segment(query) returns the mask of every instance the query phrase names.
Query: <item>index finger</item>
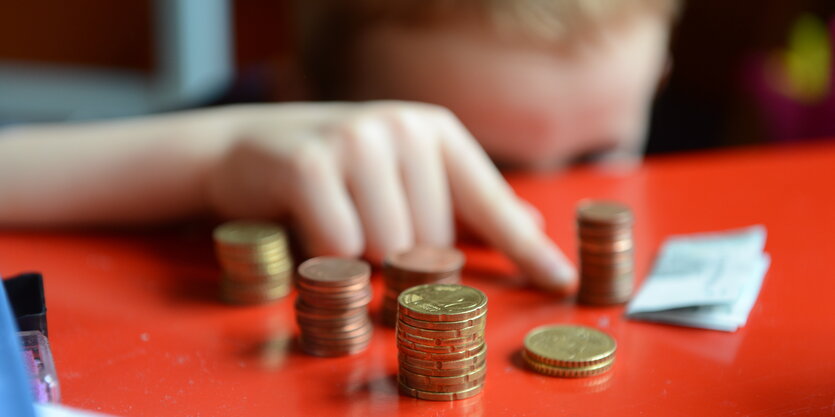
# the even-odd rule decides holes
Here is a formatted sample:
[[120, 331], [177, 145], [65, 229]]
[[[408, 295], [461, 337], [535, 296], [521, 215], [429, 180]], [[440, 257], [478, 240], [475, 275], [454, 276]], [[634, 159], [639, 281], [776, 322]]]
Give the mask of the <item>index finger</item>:
[[561, 250], [547, 237], [490, 160], [486, 153], [457, 119], [452, 116], [443, 116], [440, 121], [443, 153], [455, 209], [464, 222], [492, 245], [510, 257], [533, 284], [550, 291], [566, 293], [572, 293], [577, 288], [577, 272]]

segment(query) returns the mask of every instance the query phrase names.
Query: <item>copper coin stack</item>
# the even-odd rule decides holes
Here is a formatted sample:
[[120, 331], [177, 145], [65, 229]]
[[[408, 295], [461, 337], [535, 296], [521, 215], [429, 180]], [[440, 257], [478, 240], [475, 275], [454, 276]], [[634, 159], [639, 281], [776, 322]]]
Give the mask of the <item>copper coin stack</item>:
[[579, 302], [592, 305], [609, 305], [625, 303], [631, 296], [633, 288], [634, 260], [632, 229], [634, 220], [632, 212], [627, 206], [614, 202], [588, 200], [580, 203], [577, 210], [577, 220], [579, 243], [580, 275]]
[[301, 330], [300, 340], [302, 349], [311, 355], [328, 357], [354, 354], [366, 349], [371, 339], [373, 328], [366, 308], [372, 297], [370, 282], [371, 267], [366, 262], [354, 259], [334, 257], [318, 257], [307, 260], [299, 266], [297, 282], [298, 296], [295, 306], [297, 322]]
[[419, 285], [434, 283], [453, 284], [460, 283], [460, 273], [465, 261], [464, 254], [454, 248], [419, 246], [406, 251], [387, 256], [383, 262], [383, 276], [386, 289], [385, 290], [382, 308], [382, 320], [384, 324], [394, 327], [397, 319], [398, 303], [398, 297], [401, 292], [409, 288]]
[[458, 400], [474, 396], [482, 391], [486, 375], [486, 356], [485, 329], [487, 309], [487, 297], [480, 291], [474, 288], [456, 284], [428, 284], [407, 289], [398, 297], [399, 307], [396, 334], [399, 368], [398, 376], [400, 392], [405, 395], [425, 400], [442, 401]]
[[272, 301], [286, 296], [292, 288], [293, 259], [290, 253], [285, 230], [280, 225], [261, 221], [236, 220], [225, 223], [215, 229], [213, 235], [217, 257], [224, 271], [220, 284], [221, 299], [233, 304], [256, 304]]

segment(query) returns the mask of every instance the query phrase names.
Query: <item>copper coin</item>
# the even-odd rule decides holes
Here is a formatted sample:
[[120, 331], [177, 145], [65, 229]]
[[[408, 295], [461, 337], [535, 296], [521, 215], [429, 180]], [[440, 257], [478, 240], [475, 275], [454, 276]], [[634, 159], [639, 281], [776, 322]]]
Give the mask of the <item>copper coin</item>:
[[321, 293], [304, 290], [300, 288], [299, 294], [300, 298], [304, 299], [307, 304], [320, 306], [325, 305], [336, 305], [339, 309], [343, 305], [352, 303], [357, 300], [367, 298], [372, 291], [370, 286], [365, 285], [362, 289], [349, 293]]
[[[297, 310], [296, 318], [308, 323], [320, 323], [324, 325], [328, 323], [348, 323], [366, 319], [368, 316], [367, 308], [362, 308], [358, 309], [346, 310], [342, 311], [336, 310], [332, 310], [342, 314], [336, 315], [318, 315], [303, 313], [301, 311]], [[323, 311], [332, 311], [330, 310], [320, 310]], [[346, 312], [350, 312], [350, 314], [345, 314]]]
[[627, 239], [631, 240], [633, 237], [633, 231], [631, 225], [627, 226], [613, 227], [590, 227], [586, 225], [579, 224], [577, 230], [577, 235], [580, 240], [620, 240]]
[[581, 276], [580, 285], [580, 290], [583, 291], [585, 290], [595, 292], [609, 292], [625, 290], [632, 290], [633, 286], [632, 274], [605, 279], [591, 279], [585, 276]]
[[401, 394], [419, 399], [433, 401], [451, 401], [464, 399], [473, 397], [479, 394], [483, 389], [483, 384], [474, 387], [464, 391], [449, 393], [444, 393], [428, 392], [415, 389], [401, 383], [399, 383], [399, 390]]
[[360, 321], [368, 320], [369, 316], [367, 309], [364, 308], [360, 310], [350, 310], [353, 311], [361, 311], [350, 315], [338, 316], [333, 316], [327, 317], [323, 316], [319, 317], [315, 316], [302, 315], [297, 313], [296, 318], [304, 323], [323, 327], [331, 325], [348, 324]]
[[310, 282], [314, 282], [323, 286], [347, 286], [368, 280], [371, 272], [370, 265], [366, 262], [356, 259], [336, 257], [315, 257], [307, 260], [298, 267], [298, 271], [301, 278]]
[[634, 259], [634, 250], [627, 250], [627, 251], [611, 253], [596, 253], [584, 251], [579, 251], [580, 258], [580, 262], [584, 264], [605, 265], [603, 266], [610, 265], [626, 262], [632, 262]]
[[296, 282], [298, 288], [303, 291], [314, 292], [318, 294], [332, 294], [336, 295], [340, 294], [351, 293], [362, 290], [370, 285], [370, 281], [363, 281], [347, 286], [321, 286], [312, 284], [308, 281], [299, 278]]
[[343, 300], [338, 300], [326, 299], [309, 295], [304, 293], [299, 293], [299, 298], [303, 300], [303, 302], [313, 307], [319, 308], [342, 309], [351, 309], [368, 305], [372, 299], [372, 292], [369, 287], [368, 291], [364, 291], [349, 299]]
[[349, 321], [337, 320], [332, 321], [312, 320], [314, 321], [297, 318], [297, 322], [302, 331], [311, 332], [327, 333], [351, 331], [367, 325], [369, 318], [367, 316]]
[[302, 333], [315, 337], [318, 339], [347, 339], [359, 337], [371, 333], [373, 329], [373, 327], [369, 320], [365, 320], [358, 324], [351, 324], [342, 328], [325, 328], [313, 326], [302, 326], [300, 329]]
[[624, 275], [630, 273], [634, 270], [634, 262], [630, 259], [629, 261], [607, 265], [591, 264], [581, 262], [579, 266], [580, 272], [581, 275], [602, 276], [615, 276]]
[[586, 254], [592, 253], [593, 254], [605, 254], [618, 253], [632, 250], [633, 246], [633, 241], [630, 239], [623, 239], [625, 240], [599, 241], [580, 240], [580, 252]]
[[416, 336], [430, 340], [437, 339], [442, 340], [437, 344], [444, 344], [443, 341], [452, 342], [452, 344], [457, 344], [454, 340], [473, 336], [479, 334], [484, 334], [485, 326], [484, 322], [478, 325], [451, 330], [430, 330], [412, 326], [402, 321], [398, 322], [398, 330]]
[[599, 200], [583, 200], [578, 204], [577, 211], [577, 217], [580, 222], [591, 225], [616, 225], [631, 224], [634, 220], [631, 209], [627, 206], [618, 202]]
[[399, 315], [398, 318], [401, 322], [414, 327], [430, 330], [458, 330], [469, 327], [481, 325], [486, 323], [486, 311], [478, 316], [466, 320], [443, 322], [430, 321], [417, 319], [404, 315]]
[[623, 304], [627, 302], [632, 296], [631, 292], [628, 294], [623, 294], [616, 296], [599, 296], [588, 294], [578, 294], [577, 299], [580, 303], [585, 304], [598, 306], [602, 306], [619, 304]]
[[384, 266], [402, 270], [430, 274], [436, 274], [460, 270], [464, 264], [465, 260], [463, 253], [452, 247], [441, 247], [417, 246], [409, 250], [387, 256], [384, 261]]
[[336, 346], [349, 345], [363, 342], [372, 338], [372, 332], [367, 328], [359, 328], [350, 332], [334, 333], [322, 333], [312, 332], [307, 329], [302, 329], [300, 336], [307, 342], [321, 345], [332, 346]]
[[314, 319], [318, 318], [325, 319], [334, 319], [352, 317], [359, 315], [363, 315], [367, 313], [367, 308], [364, 306], [357, 307], [349, 309], [324, 309], [312, 306], [304, 302], [301, 298], [296, 298], [295, 308], [297, 315], [301, 315], [307, 318]]

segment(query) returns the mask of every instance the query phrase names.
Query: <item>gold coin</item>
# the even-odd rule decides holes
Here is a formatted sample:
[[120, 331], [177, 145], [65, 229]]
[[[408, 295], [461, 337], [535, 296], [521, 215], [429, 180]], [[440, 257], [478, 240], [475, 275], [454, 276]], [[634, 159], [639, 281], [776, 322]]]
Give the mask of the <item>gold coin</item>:
[[536, 328], [532, 330], [526, 335], [524, 343], [525, 353], [534, 360], [550, 366], [565, 367], [584, 367], [594, 365], [606, 361], [614, 355], [616, 350], [616, 341], [605, 333], [588, 327], [564, 325], [550, 325]]
[[436, 321], [461, 321], [481, 315], [487, 309], [487, 296], [478, 289], [458, 284], [427, 284], [410, 288], [401, 293], [398, 299], [401, 314], [421, 320]]
[[229, 245], [254, 245], [273, 240], [286, 239], [285, 229], [280, 226], [270, 222], [247, 220], [237, 220], [224, 223], [216, 228], [213, 235], [216, 241]]
[[480, 393], [483, 388], [483, 383], [474, 387], [467, 389], [463, 391], [443, 393], [435, 392], [430, 392], [414, 389], [400, 382], [399, 383], [399, 390], [404, 395], [424, 400], [437, 401], [449, 401], [465, 399], [472, 397]]
[[[484, 323], [460, 329], [448, 330], [433, 330], [423, 329], [409, 325], [402, 321], [397, 324], [397, 331], [407, 333], [411, 335], [417, 336], [431, 340], [434, 339], [439, 341], [435, 344], [455, 344], [453, 339], [457, 339], [484, 333], [485, 327]], [[444, 343], [443, 340], [449, 341], [452, 343]]]
[[463, 368], [451, 369], [425, 368], [406, 361], [399, 361], [399, 369], [404, 369], [422, 375], [444, 377], [450, 377], [467, 375], [475, 371], [481, 367], [486, 363], [486, 356], [483, 356], [472, 365]]
[[398, 360], [400, 364], [406, 364], [410, 366], [427, 369], [450, 370], [459, 370], [476, 366], [482, 363], [486, 360], [487, 349], [485, 344], [485, 348], [479, 353], [475, 355], [461, 359], [420, 359], [398, 351]]
[[577, 367], [568, 367], [548, 365], [532, 359], [528, 352], [523, 351], [523, 358], [527, 366], [538, 373], [550, 376], [573, 378], [587, 377], [601, 374], [610, 370], [614, 363], [615, 357], [613, 356], [606, 360], [592, 365]]
[[[485, 325], [486, 321], [486, 311], [478, 316], [464, 320], [458, 321], [430, 321], [415, 319], [403, 314], [398, 315], [398, 320], [411, 326], [418, 328], [430, 330], [458, 330], [474, 326]], [[395, 309], [397, 309], [399, 305], [395, 299]]]

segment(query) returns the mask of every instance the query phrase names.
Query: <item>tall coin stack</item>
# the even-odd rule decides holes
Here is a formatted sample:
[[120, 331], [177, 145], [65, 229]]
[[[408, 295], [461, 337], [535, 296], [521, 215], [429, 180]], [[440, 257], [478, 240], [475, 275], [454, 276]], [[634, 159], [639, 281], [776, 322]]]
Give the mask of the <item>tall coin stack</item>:
[[464, 264], [465, 258], [461, 252], [454, 248], [419, 246], [406, 251], [387, 256], [383, 263], [383, 277], [386, 288], [382, 308], [382, 322], [393, 327], [396, 323], [398, 307], [398, 297], [401, 292], [414, 286], [433, 283], [456, 284], [460, 282], [460, 271]]
[[526, 335], [522, 356], [527, 366], [536, 372], [550, 376], [576, 378], [598, 375], [606, 372], [612, 368], [615, 359], [616, 343], [614, 339], [605, 333], [589, 327], [564, 325], [550, 325], [534, 329]]
[[373, 328], [368, 315], [367, 306], [373, 296], [370, 284], [370, 266], [364, 261], [353, 259], [333, 257], [318, 257], [307, 260], [299, 266], [297, 282], [298, 296], [295, 306], [297, 320], [301, 333], [300, 340], [302, 349], [311, 355], [328, 357], [346, 355], [360, 352], [366, 349], [371, 340]]
[[267, 222], [238, 220], [225, 223], [215, 229], [213, 235], [217, 257], [224, 271], [220, 284], [221, 296], [224, 301], [234, 304], [257, 304], [275, 300], [286, 296], [292, 287], [293, 261], [289, 249], [285, 230], [279, 225]]
[[481, 392], [486, 376], [486, 356], [485, 329], [487, 309], [487, 298], [484, 293], [474, 288], [457, 284], [428, 284], [410, 288], [402, 292], [398, 299], [399, 307], [396, 332], [399, 368], [398, 376], [400, 392], [405, 395], [425, 400], [448, 401], [469, 398]]
[[632, 211], [628, 207], [618, 203], [603, 201], [584, 201], [579, 204], [577, 211], [577, 219], [579, 243], [580, 275], [579, 302], [594, 305], [608, 305], [624, 303], [629, 300], [633, 289], [634, 257], [632, 233], [633, 219]]

